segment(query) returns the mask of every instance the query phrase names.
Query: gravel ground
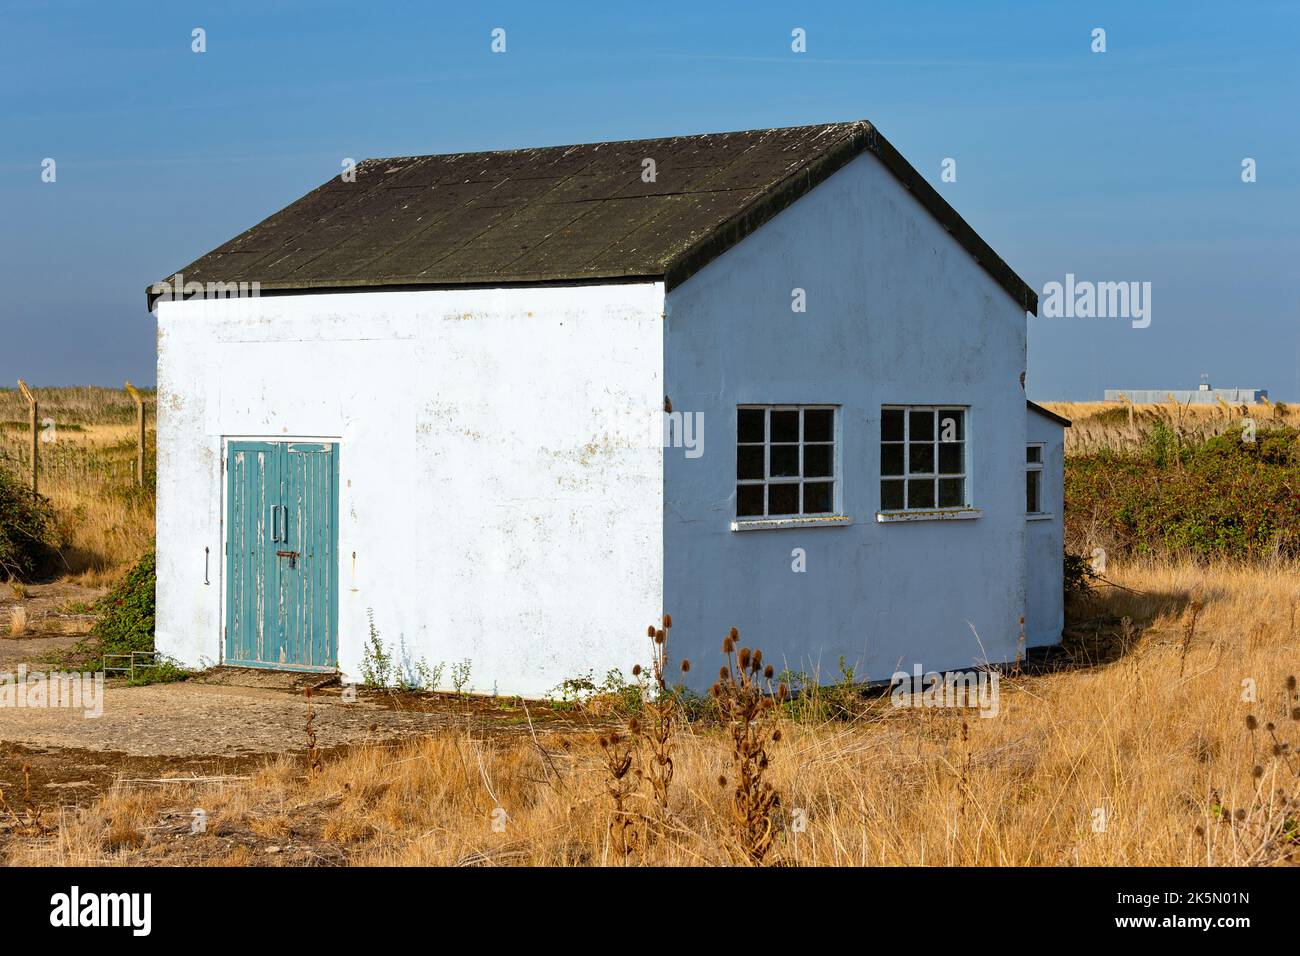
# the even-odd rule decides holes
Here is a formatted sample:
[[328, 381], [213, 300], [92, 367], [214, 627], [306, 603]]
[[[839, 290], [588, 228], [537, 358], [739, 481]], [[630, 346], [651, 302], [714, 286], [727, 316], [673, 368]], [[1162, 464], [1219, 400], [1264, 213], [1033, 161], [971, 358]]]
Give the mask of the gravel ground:
[[[184, 682], [140, 687], [106, 686], [101, 717], [87, 717], [83, 711], [63, 708], [0, 707], [0, 740], [27, 746], [72, 748], [147, 756], [231, 756], [278, 753], [306, 748], [307, 698], [284, 690]], [[318, 746], [326, 748], [369, 740], [379, 740], [446, 728], [455, 716], [445, 713], [390, 709], [367, 699], [345, 704], [336, 688], [332, 694], [318, 692], [311, 701]]]

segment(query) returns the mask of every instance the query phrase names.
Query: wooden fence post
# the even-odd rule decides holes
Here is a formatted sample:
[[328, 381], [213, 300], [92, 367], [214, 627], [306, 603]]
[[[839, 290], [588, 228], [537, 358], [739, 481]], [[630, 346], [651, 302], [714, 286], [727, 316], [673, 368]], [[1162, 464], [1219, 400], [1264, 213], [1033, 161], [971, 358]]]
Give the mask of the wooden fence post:
[[38, 499], [38, 402], [23, 379], [18, 379], [18, 386], [24, 398], [28, 401], [30, 409], [31, 468], [31, 479], [33, 499]]
[[124, 386], [135, 402], [137, 414], [137, 439], [138, 443], [136, 475], [138, 486], [144, 486], [145, 444], [146, 437], [144, 404], [142, 397], [138, 391], [130, 382], [126, 381]]

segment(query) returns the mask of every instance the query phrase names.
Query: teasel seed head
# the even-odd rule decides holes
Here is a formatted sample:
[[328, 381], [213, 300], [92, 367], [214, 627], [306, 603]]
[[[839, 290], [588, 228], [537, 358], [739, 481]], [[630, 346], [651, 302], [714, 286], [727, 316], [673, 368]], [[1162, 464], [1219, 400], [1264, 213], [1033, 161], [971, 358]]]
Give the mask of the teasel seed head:
[[663, 627], [666, 629], [670, 629], [672, 626], [672, 619], [670, 614], [663, 614]]
[[680, 668], [683, 673], [689, 673], [691, 665], [689, 659], [683, 659], [680, 664]]

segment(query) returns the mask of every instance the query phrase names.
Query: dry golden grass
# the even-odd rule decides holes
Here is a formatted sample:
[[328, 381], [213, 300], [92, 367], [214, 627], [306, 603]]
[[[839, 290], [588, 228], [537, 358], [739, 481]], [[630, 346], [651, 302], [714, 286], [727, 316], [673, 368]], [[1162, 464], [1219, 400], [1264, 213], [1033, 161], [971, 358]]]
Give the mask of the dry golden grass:
[[1170, 402], [1160, 404], [1132, 405], [1131, 421], [1128, 404], [1121, 402], [1046, 402], [1044, 406], [1072, 421], [1072, 427], [1066, 430], [1066, 454], [1084, 454], [1102, 449], [1123, 450], [1137, 448], [1143, 443], [1145, 436], [1156, 423], [1164, 423], [1185, 438], [1202, 439], [1234, 430], [1241, 431], [1243, 418], [1251, 417], [1259, 428], [1283, 424], [1300, 427], [1300, 410], [1277, 404], [1239, 405], [1180, 405]]
[[[104, 584], [154, 546], [153, 464], [154, 460], [154, 394], [145, 393], [147, 435], [145, 488], [136, 488], [136, 431], [134, 403], [124, 391], [100, 388], [34, 388], [40, 407], [39, 490], [50, 499], [56, 511], [64, 543], [62, 554], [65, 571], [83, 584]], [[0, 389], [0, 464], [26, 481], [30, 473], [30, 435], [27, 403], [16, 389]]]
[[[1273, 789], [1298, 790], [1290, 751], [1273, 759], [1266, 721], [1293, 742], [1300, 735], [1285, 688], [1288, 676], [1300, 672], [1294, 565], [1265, 568], [1156, 565], [1113, 569], [1112, 581], [1141, 593], [1106, 587], [1075, 610], [1084, 623], [1069, 642], [1096, 663], [1056, 673], [1003, 679], [1000, 715], [986, 720], [971, 712], [893, 709], [887, 698], [866, 702], [858, 719], [811, 724], [784, 721], [767, 773], [787, 823], [802, 814], [807, 828], [780, 832], [767, 861], [801, 865], [1228, 865], [1277, 862], [1297, 846], [1279, 835], [1298, 812], [1266, 808]], [[29, 864], [141, 864], [158, 861], [202, 864], [613, 865], [604, 760], [591, 734], [481, 738], [467, 732], [347, 751], [308, 775], [301, 760], [281, 758], [245, 782], [117, 791], [46, 838], [16, 847], [10, 862]], [[678, 730], [667, 824], [631, 862], [676, 865], [730, 863], [728, 794], [717, 783], [730, 764], [725, 732], [694, 725]], [[207, 833], [187, 832], [193, 807], [207, 811]], [[1243, 702], [1243, 680], [1257, 685], [1258, 702]], [[1187, 631], [1193, 602], [1201, 604], [1194, 632]], [[1092, 619], [1132, 618], [1128, 629]], [[1230, 824], [1219, 807], [1247, 818]], [[1247, 731], [1249, 713], [1260, 722], [1257, 731]]]

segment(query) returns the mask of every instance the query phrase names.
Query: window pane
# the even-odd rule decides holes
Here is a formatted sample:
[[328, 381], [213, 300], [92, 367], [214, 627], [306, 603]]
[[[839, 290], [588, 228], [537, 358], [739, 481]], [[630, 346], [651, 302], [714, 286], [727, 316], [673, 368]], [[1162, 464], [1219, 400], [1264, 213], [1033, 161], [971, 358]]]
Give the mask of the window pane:
[[1026, 447], [1026, 463], [1042, 463], [1042, 446], [1035, 445], [1031, 445]]
[[780, 483], [768, 485], [768, 515], [797, 515], [799, 511], [799, 483]]
[[939, 424], [938, 437], [940, 441], [961, 441], [965, 439], [964, 426], [964, 412], [960, 409], [942, 409], [939, 413]]
[[966, 505], [964, 493], [964, 479], [957, 479], [945, 478], [939, 480], [939, 507], [962, 507]]
[[899, 480], [881, 480], [881, 511], [902, 510], [904, 506], [903, 481]]
[[799, 442], [799, 410], [773, 410], [770, 415], [771, 434], [770, 441], [777, 442]]
[[935, 484], [933, 479], [923, 479], [921, 480], [909, 480], [907, 484], [907, 506], [908, 510], [931, 508], [935, 507]]
[[945, 443], [941, 442], [938, 446], [939, 470], [940, 474], [963, 474], [964, 443], [957, 442]]
[[737, 490], [737, 516], [763, 516], [764, 485], [738, 485]]
[[806, 445], [804, 449], [804, 465], [803, 476], [808, 477], [828, 477], [832, 475], [832, 445]]
[[803, 512], [807, 514], [830, 513], [833, 509], [833, 484], [829, 482], [805, 482], [803, 494]]
[[1026, 509], [1028, 513], [1041, 513], [1041, 500], [1040, 487], [1041, 471], [1032, 470], [1026, 472], [1026, 480], [1027, 502]]
[[908, 474], [922, 474], [933, 473], [935, 464], [934, 457], [934, 443], [909, 443], [909, 461]]
[[771, 445], [769, 459], [770, 475], [774, 477], [797, 477], [799, 473], [799, 445]]
[[904, 411], [900, 409], [882, 409], [882, 441], [902, 441], [904, 437]]
[[909, 439], [915, 441], [934, 440], [935, 435], [934, 426], [934, 411], [911, 411], [909, 423]]
[[764, 445], [746, 445], [737, 447], [737, 479], [764, 479]]
[[881, 475], [902, 475], [904, 471], [904, 445], [900, 443], [881, 445]]
[[756, 442], [762, 443], [765, 439], [765, 421], [766, 413], [764, 409], [758, 409], [740, 408], [738, 412], [738, 441], [743, 443]]
[[832, 440], [833, 426], [833, 409], [811, 409], [804, 412], [804, 431], [803, 440], [807, 442], [828, 442]]

